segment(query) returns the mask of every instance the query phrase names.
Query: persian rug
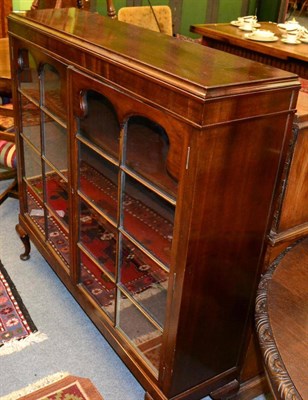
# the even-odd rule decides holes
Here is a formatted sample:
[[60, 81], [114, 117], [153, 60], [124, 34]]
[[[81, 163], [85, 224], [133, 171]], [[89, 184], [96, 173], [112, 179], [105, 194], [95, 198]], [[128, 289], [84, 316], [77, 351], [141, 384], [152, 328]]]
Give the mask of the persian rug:
[[45, 340], [47, 338], [45, 334], [40, 333], [35, 326], [14, 285], [3, 265], [0, 260], [0, 355], [4, 355], [9, 354], [15, 351], [18, 351], [31, 344]]
[[103, 400], [103, 398], [89, 379], [70, 375], [64, 376], [67, 374], [59, 373], [59, 374], [43, 379], [21, 390], [0, 398], [0, 400], [11, 400], [15, 399], [24, 400], [98, 400]]

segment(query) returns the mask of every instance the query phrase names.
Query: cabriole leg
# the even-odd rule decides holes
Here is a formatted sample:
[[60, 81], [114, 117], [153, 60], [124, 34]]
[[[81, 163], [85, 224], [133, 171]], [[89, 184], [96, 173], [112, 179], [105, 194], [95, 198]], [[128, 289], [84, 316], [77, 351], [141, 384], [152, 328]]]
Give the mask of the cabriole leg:
[[24, 245], [25, 249], [25, 252], [20, 255], [20, 259], [24, 261], [28, 260], [30, 257], [30, 252], [31, 248], [30, 241], [28, 234], [23, 230], [19, 224], [17, 224], [15, 229]]

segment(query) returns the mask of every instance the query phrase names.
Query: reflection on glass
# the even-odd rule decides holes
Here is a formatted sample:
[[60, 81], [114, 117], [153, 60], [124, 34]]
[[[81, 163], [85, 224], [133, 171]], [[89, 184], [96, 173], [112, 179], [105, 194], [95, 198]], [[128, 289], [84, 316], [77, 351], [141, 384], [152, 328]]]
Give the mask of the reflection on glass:
[[61, 258], [67, 265], [69, 268], [70, 262], [70, 253], [68, 236], [58, 222], [52, 215], [48, 213], [47, 222], [47, 236], [49, 242], [53, 248]]
[[40, 198], [33, 191], [32, 187], [31, 187], [27, 185], [26, 193], [27, 203], [27, 207], [29, 215], [33, 220], [37, 226], [38, 226], [42, 229], [41, 230], [45, 231], [45, 225], [43, 204]]
[[37, 105], [28, 100], [25, 96], [21, 95], [22, 115], [21, 114], [22, 130], [23, 135], [38, 149], [39, 153], [41, 148], [40, 133], [40, 111]]
[[130, 118], [127, 123], [126, 156], [126, 165], [172, 195], [175, 195], [177, 190], [177, 181], [172, 177], [168, 168], [168, 155], [170, 147], [169, 140], [166, 132], [161, 126], [146, 118], [134, 116]]
[[63, 173], [67, 170], [68, 166], [67, 157], [67, 130], [60, 125], [56, 122], [51, 120], [45, 113], [44, 116], [44, 127], [43, 131], [45, 148], [45, 155], [49, 162], [51, 162], [57, 169]]
[[42, 77], [43, 99], [43, 106], [47, 109], [53, 114], [66, 121], [66, 115], [67, 105], [65, 104], [66, 76], [65, 66], [53, 60], [54, 65], [48, 64], [44, 64], [42, 71]]
[[115, 283], [84, 253], [80, 251], [81, 266], [80, 267], [80, 282], [84, 288], [113, 321], [115, 317], [115, 309], [116, 287]]
[[162, 334], [156, 327], [130, 302], [131, 301], [122, 294], [120, 297], [119, 322], [118, 326], [129, 338], [136, 348], [144, 357], [157, 375], [158, 373], [161, 352]]
[[117, 198], [118, 194], [118, 171], [116, 167], [93, 151], [86, 146], [80, 143], [80, 148], [79, 185], [82, 193], [85, 195], [98, 207], [107, 215], [115, 221], [117, 217], [117, 206], [118, 202]]
[[97, 261], [101, 266], [113, 276], [115, 276], [116, 266], [116, 249], [117, 237], [116, 230], [96, 212], [82, 201], [80, 201], [80, 242], [83, 246]]
[[119, 281], [136, 301], [158, 322], [161, 327], [163, 327], [165, 316], [168, 282], [168, 274], [148, 257], [139, 250], [130, 242], [123, 238], [122, 243], [121, 260], [121, 264]]
[[24, 93], [35, 102], [38, 104], [39, 102], [39, 87], [38, 70], [38, 66], [37, 62], [35, 58], [31, 52], [25, 49], [20, 49], [18, 58], [19, 70], [19, 78], [20, 88], [22, 91]]
[[171, 249], [173, 234], [173, 228], [175, 207], [137, 182], [133, 179], [126, 175], [125, 182], [125, 193], [123, 203], [123, 226], [126, 231], [168, 267], [170, 265]]
[[85, 105], [87, 110], [84, 118], [80, 119], [79, 124], [80, 128], [80, 132], [83, 136], [102, 149], [107, 153], [117, 159], [119, 156], [119, 143], [120, 127], [117, 115], [112, 104], [106, 97], [99, 93], [89, 90], [84, 96]]
[[45, 210], [43, 207], [43, 203], [37, 196], [33, 191], [33, 187], [27, 186], [26, 193], [27, 203], [29, 216], [40, 231], [46, 234], [49, 242], [53, 248], [69, 268], [70, 260], [70, 256], [68, 236], [67, 235], [57, 221], [52, 216], [47, 213], [47, 218], [45, 222]]
[[68, 198], [68, 184], [66, 180], [65, 180], [56, 173], [52, 172], [47, 174], [45, 179], [46, 195], [46, 203], [50, 208], [57, 216], [68, 230], [69, 219]]
[[33, 188], [34, 191], [37, 196], [42, 199], [43, 193], [42, 171], [42, 167], [40, 155], [29, 145], [24, 140], [24, 156], [25, 172], [25, 176]]

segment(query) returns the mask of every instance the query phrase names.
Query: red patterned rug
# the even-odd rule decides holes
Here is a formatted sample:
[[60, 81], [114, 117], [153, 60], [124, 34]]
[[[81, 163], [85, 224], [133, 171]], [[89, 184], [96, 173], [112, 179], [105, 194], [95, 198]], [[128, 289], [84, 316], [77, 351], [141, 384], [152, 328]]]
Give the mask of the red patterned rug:
[[8, 354], [21, 349], [34, 342], [38, 342], [46, 339], [45, 335], [38, 332], [12, 281], [0, 260], [0, 355]]
[[15, 399], [24, 400], [103, 400], [103, 398], [89, 379], [69, 375], [52, 383], [52, 377], [44, 379], [26, 388], [8, 395], [3, 398], [6, 400], [11, 400]]

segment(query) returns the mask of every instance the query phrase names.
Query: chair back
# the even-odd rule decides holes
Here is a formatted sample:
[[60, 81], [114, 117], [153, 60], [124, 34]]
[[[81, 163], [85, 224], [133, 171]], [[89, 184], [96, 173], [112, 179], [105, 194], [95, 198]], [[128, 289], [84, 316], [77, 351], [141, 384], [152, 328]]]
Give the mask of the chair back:
[[132, 7], [124, 7], [119, 9], [118, 14], [118, 20], [124, 22], [139, 26], [145, 28], [172, 36], [173, 35], [172, 16], [171, 10], [169, 6], [134, 6]]

